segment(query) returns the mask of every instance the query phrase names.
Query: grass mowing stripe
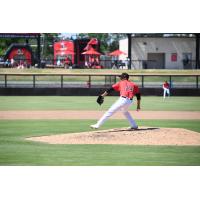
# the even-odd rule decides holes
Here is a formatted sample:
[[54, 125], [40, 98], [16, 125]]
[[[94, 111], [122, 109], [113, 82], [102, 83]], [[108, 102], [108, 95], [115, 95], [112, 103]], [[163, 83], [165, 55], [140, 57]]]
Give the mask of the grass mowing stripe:
[[[7, 110], [106, 110], [119, 98], [110, 96], [106, 97], [104, 103], [101, 107], [97, 105], [95, 96], [90, 97], [66, 96], [47, 96], [49, 97], [41, 96], [0, 96], [0, 110], [4, 111]], [[200, 111], [200, 97], [170, 97], [169, 99], [163, 100], [162, 96], [158, 97], [159, 96], [143, 96], [142, 99], [141, 106], [142, 110], [165, 111]], [[134, 104], [131, 109], [136, 109], [136, 104]]]
[[[94, 120], [0, 120], [0, 136], [9, 136], [11, 133], [11, 136], [26, 136], [32, 135], [49, 134], [56, 134], [72, 132], [81, 132], [91, 130], [89, 126], [91, 124], [95, 122]], [[200, 132], [200, 121], [198, 120], [137, 120], [138, 125], [140, 126], [161, 127], [184, 128], [195, 131]], [[129, 125], [127, 121], [125, 120], [108, 120], [100, 129], [100, 130], [112, 128], [128, 127]], [[17, 131], [17, 135], [16, 134]]]

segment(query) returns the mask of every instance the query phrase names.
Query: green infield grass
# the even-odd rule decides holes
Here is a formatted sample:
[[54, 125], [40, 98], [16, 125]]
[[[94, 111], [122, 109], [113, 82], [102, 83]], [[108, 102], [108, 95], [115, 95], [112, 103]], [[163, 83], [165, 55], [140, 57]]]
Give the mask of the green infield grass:
[[[41, 96], [0, 96], [0, 110], [40, 110], [106, 110], [119, 98], [110, 96], [106, 97], [103, 105], [99, 106], [96, 102], [96, 96], [89, 97], [75, 96], [47, 96], [49, 97]], [[163, 100], [162, 96], [142, 96], [141, 106], [142, 110], [157, 111], [200, 111], [200, 97], [173, 97], [167, 98]], [[133, 111], [136, 107], [135, 103], [132, 107]]]
[[[89, 125], [95, 122], [92, 120], [0, 120], [0, 165], [7, 166], [86, 166], [196, 166], [200, 166], [200, 146], [151, 146], [129, 145], [52, 145], [43, 143], [28, 141], [25, 140], [26, 137], [47, 135], [69, 133], [86, 131], [90, 130]], [[196, 120], [138, 120], [138, 124], [141, 126], [162, 127], [178, 127], [196, 131], [200, 133], [200, 121]], [[127, 127], [128, 125], [127, 121], [123, 120], [109, 120], [102, 129], [105, 129], [117, 127]]]

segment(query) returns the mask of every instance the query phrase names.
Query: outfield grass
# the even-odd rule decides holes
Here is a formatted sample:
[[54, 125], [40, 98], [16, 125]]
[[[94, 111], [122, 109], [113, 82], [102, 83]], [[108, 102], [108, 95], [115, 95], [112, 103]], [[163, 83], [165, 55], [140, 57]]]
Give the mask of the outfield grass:
[[[167, 166], [187, 166], [200, 165], [200, 146], [193, 147], [189, 146], [185, 147], [181, 146], [155, 146], [125, 145], [53, 145], [29, 141], [25, 141], [24, 138], [26, 137], [66, 133], [84, 131], [90, 130], [88, 125], [95, 122], [92, 120], [0, 120], [0, 165], [22, 165], [53, 166], [57, 165], [61, 166], [65, 165], [70, 166], [70, 165], [77, 166], [134, 166], [138, 165], [153, 166]], [[157, 127], [181, 127], [196, 131], [200, 133], [200, 121], [182, 120], [178, 120], [174, 121], [170, 120], [141, 120], [137, 122], [141, 127], [141, 125]], [[128, 126], [127, 121], [123, 120], [109, 120], [103, 127], [103, 129], [118, 127]]]
[[[0, 110], [58, 110], [105, 110], [109, 108], [114, 102], [119, 97], [113, 97], [109, 96], [105, 98], [105, 102], [101, 107], [97, 105], [95, 96], [91, 97], [69, 96], [52, 96], [48, 97], [42, 96], [0, 96]], [[161, 111], [200, 111], [200, 97], [170, 97], [169, 99], [163, 100], [162, 96], [158, 97], [159, 96], [143, 96], [142, 99], [141, 106], [142, 110]], [[136, 105], [133, 105], [132, 109], [136, 109]]]

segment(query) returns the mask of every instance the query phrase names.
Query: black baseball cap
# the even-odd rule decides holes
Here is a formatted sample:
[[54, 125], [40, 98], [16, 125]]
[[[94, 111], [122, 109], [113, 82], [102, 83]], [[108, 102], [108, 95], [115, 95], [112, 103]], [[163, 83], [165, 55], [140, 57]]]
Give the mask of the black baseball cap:
[[129, 74], [127, 73], [122, 73], [122, 74], [118, 76], [122, 79], [124, 79], [124, 78], [128, 80], [129, 78]]

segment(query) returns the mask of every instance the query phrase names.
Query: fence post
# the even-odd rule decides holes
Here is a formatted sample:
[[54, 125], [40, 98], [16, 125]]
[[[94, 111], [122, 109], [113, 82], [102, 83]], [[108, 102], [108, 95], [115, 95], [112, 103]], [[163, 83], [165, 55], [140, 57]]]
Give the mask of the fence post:
[[63, 88], [63, 75], [61, 75], [61, 88]]
[[171, 90], [172, 82], [172, 76], [171, 75], [169, 76], [170, 82], [170, 88]]
[[5, 74], [5, 88], [7, 88], [7, 74]]
[[196, 77], [196, 87], [198, 90], [198, 74]]
[[87, 78], [89, 78], [87, 83], [87, 87], [90, 88], [91, 88], [91, 75], [89, 75], [89, 77]]
[[33, 88], [35, 88], [35, 75], [33, 75]]
[[144, 88], [144, 75], [142, 75], [142, 88]]

